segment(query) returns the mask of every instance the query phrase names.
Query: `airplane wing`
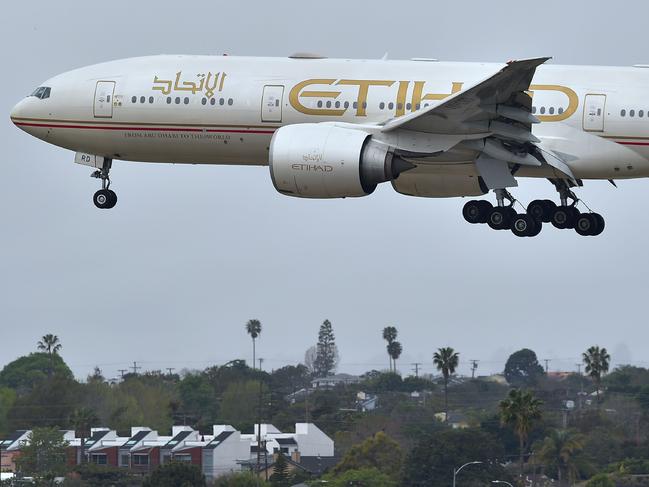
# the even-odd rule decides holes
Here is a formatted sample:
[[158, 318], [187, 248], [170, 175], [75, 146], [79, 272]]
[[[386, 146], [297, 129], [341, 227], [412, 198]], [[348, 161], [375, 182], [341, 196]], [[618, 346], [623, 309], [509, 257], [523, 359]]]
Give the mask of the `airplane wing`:
[[531, 126], [540, 121], [531, 113], [532, 99], [527, 92], [537, 67], [551, 58], [536, 58], [519, 61], [511, 61], [496, 73], [482, 81], [445, 99], [438, 104], [386, 122], [381, 126], [381, 132], [385, 134], [396, 131], [411, 131], [428, 134], [466, 136], [463, 147], [477, 151], [476, 166], [488, 187], [492, 189], [516, 186], [511, 165], [538, 166], [547, 164], [557, 169], [569, 179], [574, 180], [572, 173], [566, 164], [558, 158], [541, 150], [538, 145], [540, 141], [532, 133]]

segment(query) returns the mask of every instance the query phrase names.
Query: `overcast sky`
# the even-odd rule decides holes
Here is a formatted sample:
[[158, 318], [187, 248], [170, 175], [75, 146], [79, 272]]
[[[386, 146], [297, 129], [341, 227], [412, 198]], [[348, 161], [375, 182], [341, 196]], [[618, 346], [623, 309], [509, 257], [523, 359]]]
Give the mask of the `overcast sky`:
[[[649, 366], [647, 314], [649, 255], [649, 180], [621, 181], [617, 190], [606, 182], [587, 182], [578, 195], [607, 218], [606, 233], [595, 239], [548, 227], [536, 239], [521, 239], [462, 221], [462, 199], [439, 200], [404, 197], [385, 185], [367, 198], [317, 202], [285, 197], [274, 191], [267, 167], [181, 166], [116, 162], [111, 175], [120, 201], [113, 211], [97, 211], [90, 198], [98, 186], [87, 167], [73, 164], [74, 153], [51, 146], [20, 131], [8, 120], [11, 107], [46, 78], [74, 68], [112, 59], [162, 53], [285, 56], [297, 51], [317, 52], [332, 57], [380, 58], [387, 50], [391, 58], [432, 57], [447, 60], [500, 62], [530, 56], [554, 56], [553, 63], [630, 65], [649, 62], [646, 38], [649, 4], [643, 0], [595, 5], [592, 1], [495, 2], [257, 1], [180, 3], [163, 1], [60, 2], [9, 2], [0, 18], [1, 85], [0, 94], [0, 138], [3, 150], [0, 166], [0, 366], [32, 350], [43, 333], [56, 333], [63, 342], [62, 355], [81, 379], [97, 364], [109, 378], [136, 360], [146, 369], [201, 368], [252, 355], [244, 323], [258, 317], [264, 326], [257, 349], [267, 369], [301, 361], [325, 317], [332, 321], [341, 355], [341, 371], [355, 373], [388, 366], [381, 328], [395, 324], [405, 351], [398, 366], [406, 374], [414, 362], [423, 362], [423, 372], [432, 372], [432, 352], [440, 346], [452, 346], [462, 354], [460, 372], [469, 373], [469, 359], [480, 359], [479, 374], [501, 370], [510, 352], [530, 346], [554, 370], [575, 369], [581, 352], [594, 343], [608, 348], [615, 362]], [[523, 180], [515, 193], [525, 204], [536, 197], [557, 199], [549, 182]]]

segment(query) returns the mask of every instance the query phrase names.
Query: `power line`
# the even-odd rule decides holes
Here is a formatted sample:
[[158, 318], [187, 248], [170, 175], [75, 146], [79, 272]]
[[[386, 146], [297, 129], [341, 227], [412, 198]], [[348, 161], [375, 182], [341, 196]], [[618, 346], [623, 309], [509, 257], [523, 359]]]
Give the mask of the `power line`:
[[412, 369], [415, 373], [415, 377], [418, 378], [419, 378], [419, 366], [423, 365], [421, 364], [423, 363], [412, 363], [411, 365], [415, 366], [414, 367], [414, 369]]
[[478, 360], [473, 359], [469, 362], [471, 362], [471, 378], [474, 379], [475, 377], [475, 372], [478, 367]]
[[133, 365], [131, 368], [133, 369], [133, 374], [137, 375], [138, 370], [142, 368], [143, 367], [137, 366], [136, 360], [135, 362], [134, 360]]

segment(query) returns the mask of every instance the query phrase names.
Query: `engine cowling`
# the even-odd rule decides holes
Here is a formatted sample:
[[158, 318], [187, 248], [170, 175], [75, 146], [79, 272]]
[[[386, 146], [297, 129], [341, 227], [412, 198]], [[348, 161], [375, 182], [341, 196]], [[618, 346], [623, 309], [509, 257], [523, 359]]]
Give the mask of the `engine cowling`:
[[400, 173], [414, 166], [399, 158], [390, 147], [373, 140], [371, 135], [366, 132], [325, 123], [315, 124], [295, 124], [282, 127], [275, 132], [270, 145], [269, 163], [272, 181], [275, 187], [280, 193], [291, 196], [307, 198], [340, 198], [365, 196], [372, 193], [378, 184], [396, 179]]

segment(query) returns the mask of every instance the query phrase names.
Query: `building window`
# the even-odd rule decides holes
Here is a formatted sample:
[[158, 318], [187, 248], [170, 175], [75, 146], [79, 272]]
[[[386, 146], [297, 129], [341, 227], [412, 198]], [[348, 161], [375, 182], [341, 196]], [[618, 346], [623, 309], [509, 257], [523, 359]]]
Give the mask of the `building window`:
[[107, 465], [107, 455], [105, 454], [92, 454], [91, 457], [91, 463], [99, 465]]
[[139, 466], [145, 465], [149, 465], [149, 455], [147, 454], [134, 454], [132, 458], [133, 460], [133, 465], [141, 465]]
[[173, 458], [174, 461], [189, 463], [191, 463], [192, 459], [190, 454], [175, 454]]
[[120, 457], [120, 466], [124, 467], [128, 467], [130, 463], [128, 454], [122, 454]]

